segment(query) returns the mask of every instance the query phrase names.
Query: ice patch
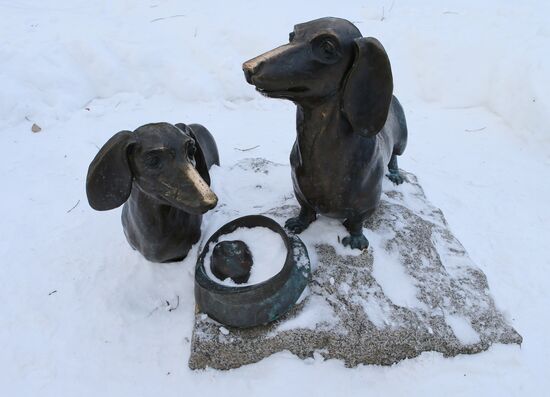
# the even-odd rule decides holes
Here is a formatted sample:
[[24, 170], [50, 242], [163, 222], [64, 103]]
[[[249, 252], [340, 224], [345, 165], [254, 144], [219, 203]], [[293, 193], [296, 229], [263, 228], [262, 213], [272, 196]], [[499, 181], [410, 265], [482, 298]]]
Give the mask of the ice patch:
[[351, 288], [347, 283], [344, 282], [340, 284], [338, 288], [338, 292], [343, 295], [348, 295], [350, 291], [350, 287]]
[[414, 278], [407, 274], [397, 254], [389, 252], [385, 249], [379, 241], [381, 241], [381, 236], [371, 234], [370, 239], [373, 246], [373, 254], [375, 257], [373, 265], [373, 276], [382, 289], [385, 295], [396, 305], [404, 307], [426, 309], [426, 305], [417, 299], [418, 290], [416, 286]]
[[462, 316], [446, 314], [445, 317], [445, 321], [451, 328], [453, 332], [456, 337], [461, 343], [466, 345], [478, 343], [480, 340], [479, 334], [475, 331], [468, 320]]
[[331, 325], [339, 322], [331, 307], [326, 300], [321, 297], [316, 295], [312, 295], [309, 301], [307, 301], [297, 315], [297, 316], [282, 323], [275, 331], [276, 332], [286, 331], [294, 329], [316, 329], [318, 325]]
[[365, 313], [368, 318], [377, 328], [381, 329], [386, 327], [390, 324], [388, 320], [391, 313], [391, 309], [388, 304], [384, 301], [377, 299], [371, 295], [366, 299], [365, 299], [359, 295], [356, 295], [351, 298], [351, 302], [361, 305]]
[[219, 327], [219, 329], [220, 333], [224, 335], [228, 335], [229, 334], [229, 330], [226, 328], [222, 326], [223, 327]]

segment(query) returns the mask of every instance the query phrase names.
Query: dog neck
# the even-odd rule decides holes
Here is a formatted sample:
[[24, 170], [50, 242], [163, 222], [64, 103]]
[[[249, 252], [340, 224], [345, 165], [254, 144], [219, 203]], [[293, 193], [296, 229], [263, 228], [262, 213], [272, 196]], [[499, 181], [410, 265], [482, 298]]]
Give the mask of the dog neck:
[[[326, 142], [341, 138], [340, 136], [349, 132], [349, 124], [346, 119], [341, 110], [341, 101], [339, 95], [336, 94], [317, 101], [297, 104], [298, 109], [297, 114], [297, 137], [300, 148], [307, 150], [315, 147], [315, 142], [321, 138]], [[353, 134], [347, 134], [348, 136]]]
[[339, 115], [340, 101], [337, 95], [331, 95], [331, 96], [311, 101], [300, 103], [296, 103], [303, 116], [303, 121], [308, 125], [316, 124], [321, 125], [326, 124]]

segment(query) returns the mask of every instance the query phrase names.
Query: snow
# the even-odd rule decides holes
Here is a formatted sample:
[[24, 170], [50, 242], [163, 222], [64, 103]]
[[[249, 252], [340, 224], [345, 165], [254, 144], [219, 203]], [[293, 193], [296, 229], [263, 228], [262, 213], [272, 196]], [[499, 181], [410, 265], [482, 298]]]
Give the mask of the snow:
[[219, 327], [219, 329], [220, 333], [226, 336], [230, 333], [228, 329], [222, 326], [223, 327]]
[[415, 285], [415, 281], [411, 276], [407, 274], [404, 266], [402, 265], [398, 254], [394, 252], [393, 254], [386, 251], [381, 243], [381, 236], [374, 234], [368, 234], [373, 250], [374, 257], [372, 274], [382, 289], [384, 293], [395, 305], [412, 308], [418, 308], [427, 309], [426, 305], [417, 298], [418, 289]]
[[461, 343], [468, 344], [473, 344], [479, 342], [480, 338], [477, 332], [473, 328], [467, 319], [463, 317], [455, 315], [447, 314], [445, 316], [445, 321], [451, 328], [453, 332], [457, 338]]
[[[286, 260], [287, 250], [280, 235], [268, 228], [264, 227], [247, 228], [241, 227], [230, 233], [222, 235], [216, 242], [210, 243], [208, 252], [205, 256], [204, 261], [205, 269], [208, 276], [217, 283], [223, 285], [237, 287], [242, 287], [257, 284], [269, 279], [277, 274], [281, 271]], [[250, 273], [249, 280], [245, 283], [238, 284], [229, 278], [221, 280], [212, 273], [210, 266], [211, 258], [214, 247], [218, 242], [239, 240], [242, 241], [247, 245], [252, 256], [253, 264]]]
[[328, 302], [318, 295], [312, 295], [311, 299], [305, 303], [303, 309], [298, 313], [296, 317], [282, 323], [275, 330], [275, 332], [279, 332], [296, 329], [322, 329], [329, 325], [338, 323], [338, 320]]
[[[2, 395], [89, 396], [166, 395], [225, 395], [298, 393], [320, 395], [434, 395], [545, 395], [549, 388], [550, 346], [548, 254], [550, 179], [550, 46], [549, 3], [544, 1], [439, 1], [409, 2], [389, 0], [301, 3], [288, 0], [273, 2], [196, 2], [166, 1], [1, 0], [0, 137], [2, 148], [0, 220], [0, 339], [3, 349], [0, 359], [0, 390]], [[389, 53], [394, 73], [395, 91], [405, 108], [410, 134], [409, 146], [399, 165], [417, 175], [432, 202], [442, 209], [455, 234], [486, 274], [496, 303], [524, 338], [523, 346], [494, 346], [486, 353], [447, 358], [433, 352], [389, 367], [366, 366], [347, 370], [341, 362], [316, 358], [305, 362], [285, 352], [235, 371], [190, 371], [186, 365], [194, 313], [193, 276], [197, 245], [182, 264], [149, 264], [126, 244], [120, 223], [120, 210], [98, 213], [87, 206], [84, 185], [88, 164], [102, 144], [117, 131], [156, 121], [203, 123], [212, 131], [220, 148], [222, 165], [213, 171], [213, 188], [221, 199], [217, 210], [204, 217], [203, 235], [207, 237], [230, 218], [264, 211], [286, 202], [294, 203], [287, 166], [249, 180], [239, 180], [237, 169], [224, 179], [232, 165], [245, 158], [262, 157], [286, 165], [294, 136], [295, 107], [290, 103], [263, 98], [243, 81], [241, 62], [285, 42], [293, 24], [330, 14], [353, 20], [365, 35], [379, 38]], [[304, 242], [320, 229], [334, 241], [346, 231], [329, 219], [320, 219], [304, 234]], [[468, 336], [467, 328], [455, 325], [457, 335]], [[43, 129], [37, 133], [30, 132], [33, 122]]]
[[389, 315], [391, 313], [391, 309], [388, 303], [375, 298], [374, 293], [376, 292], [372, 290], [372, 294], [369, 294], [367, 299], [357, 294], [352, 295], [351, 300], [355, 303], [361, 304], [370, 321], [378, 328], [382, 329], [389, 326], [393, 325], [394, 322]]

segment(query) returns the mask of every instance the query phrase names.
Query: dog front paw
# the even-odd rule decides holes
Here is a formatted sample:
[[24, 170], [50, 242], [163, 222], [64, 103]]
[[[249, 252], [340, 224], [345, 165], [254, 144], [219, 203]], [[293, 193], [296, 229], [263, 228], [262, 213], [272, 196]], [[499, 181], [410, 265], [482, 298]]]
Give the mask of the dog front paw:
[[311, 222], [304, 221], [301, 217], [297, 217], [289, 218], [285, 223], [285, 228], [295, 234], [299, 234], [307, 228]]
[[362, 234], [358, 235], [351, 235], [344, 238], [343, 237], [342, 243], [344, 246], [348, 246], [353, 249], [366, 250], [369, 246], [369, 242], [367, 238]]
[[401, 173], [397, 170], [398, 171], [389, 170], [391, 171], [387, 174], [386, 175], [394, 184], [398, 185], [402, 184], [405, 180], [405, 179]]

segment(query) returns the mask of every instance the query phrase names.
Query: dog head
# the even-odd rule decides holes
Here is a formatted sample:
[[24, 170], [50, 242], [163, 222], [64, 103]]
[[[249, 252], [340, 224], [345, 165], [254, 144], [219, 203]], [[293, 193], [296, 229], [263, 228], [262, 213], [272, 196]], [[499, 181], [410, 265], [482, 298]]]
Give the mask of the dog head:
[[363, 135], [373, 135], [379, 132], [386, 122], [393, 91], [393, 83], [390, 63], [387, 54], [379, 41], [373, 38], [364, 38], [356, 27], [349, 21], [337, 18], [322, 18], [295, 26], [289, 37], [289, 43], [267, 52], [244, 63], [243, 69], [247, 82], [254, 85], [259, 92], [269, 97], [289, 99], [299, 104], [315, 103], [332, 96], [339, 95], [342, 110], [355, 131]]
[[184, 124], [153, 123], [142, 126], [133, 132], [121, 130], [105, 143], [89, 166], [86, 184], [87, 197], [91, 207], [97, 210], [109, 210], [120, 206], [129, 198], [133, 185], [147, 195], [160, 202], [193, 214], [203, 214], [217, 205], [217, 197], [209, 187], [210, 179], [202, 151], [194, 138], [192, 131]]

